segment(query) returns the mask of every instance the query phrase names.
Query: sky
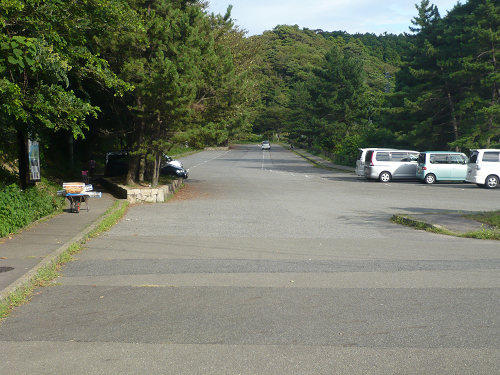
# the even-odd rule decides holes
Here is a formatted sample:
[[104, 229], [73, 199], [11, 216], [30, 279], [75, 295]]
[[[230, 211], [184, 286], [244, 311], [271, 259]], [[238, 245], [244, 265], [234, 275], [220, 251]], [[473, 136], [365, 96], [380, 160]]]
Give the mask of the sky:
[[[225, 14], [229, 4], [233, 5], [231, 16], [235, 24], [248, 31], [248, 36], [260, 35], [267, 30], [271, 30], [278, 25], [297, 25], [301, 28], [320, 29], [327, 31], [345, 31], [350, 34], [361, 33], [373, 33], [377, 35], [387, 33], [398, 34], [409, 31], [411, 25], [411, 19], [417, 15], [415, 4], [420, 4], [420, 0], [386, 0], [382, 1], [368, 0], [217, 0], [210, 0], [209, 11], [215, 13]], [[457, 0], [431, 0], [430, 3], [436, 5], [442, 18], [457, 4]]]

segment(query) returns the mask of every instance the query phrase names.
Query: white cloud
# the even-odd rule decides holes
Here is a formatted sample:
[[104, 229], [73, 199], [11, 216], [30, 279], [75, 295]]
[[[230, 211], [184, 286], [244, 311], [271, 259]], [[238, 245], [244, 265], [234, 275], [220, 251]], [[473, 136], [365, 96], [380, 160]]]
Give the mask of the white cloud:
[[[293, 25], [297, 24], [300, 28], [321, 29], [328, 31], [334, 31], [341, 30], [353, 34], [357, 32], [381, 34], [385, 32], [397, 34], [410, 31], [407, 27], [411, 26], [411, 19], [417, 15], [415, 7], [416, 1], [410, 0], [387, 0], [383, 2], [370, 0], [254, 0], [250, 2], [246, 0], [211, 0], [209, 11], [224, 14], [229, 4], [233, 4], [232, 18], [236, 20], [236, 24], [249, 31], [249, 35], [258, 35], [281, 24]], [[441, 16], [445, 16], [447, 12], [458, 2], [455, 0], [431, 0], [439, 9]]]

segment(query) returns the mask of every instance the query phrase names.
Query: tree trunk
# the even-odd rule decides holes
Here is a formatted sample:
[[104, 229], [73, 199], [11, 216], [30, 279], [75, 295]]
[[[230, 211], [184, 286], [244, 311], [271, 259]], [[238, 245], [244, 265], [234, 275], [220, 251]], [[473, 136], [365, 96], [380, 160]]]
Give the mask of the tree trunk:
[[153, 166], [153, 170], [152, 187], [155, 187], [155, 189], [158, 185], [159, 176], [161, 160], [161, 156], [162, 155], [159, 154], [155, 155]]
[[[141, 117], [139, 120], [139, 126], [137, 130], [134, 145], [134, 155], [130, 156], [130, 161], [129, 168], [127, 173], [126, 182], [127, 185], [132, 185], [135, 183], [135, 179], [138, 171], [139, 163], [141, 155], [140, 150], [144, 136], [145, 120]], [[137, 100], [137, 105], [139, 109], [142, 109], [142, 104], [140, 96]]]
[[145, 178], [146, 160], [146, 156], [144, 155], [142, 155], [140, 159], [139, 165], [139, 169], [138, 178], [140, 182], [144, 182]]

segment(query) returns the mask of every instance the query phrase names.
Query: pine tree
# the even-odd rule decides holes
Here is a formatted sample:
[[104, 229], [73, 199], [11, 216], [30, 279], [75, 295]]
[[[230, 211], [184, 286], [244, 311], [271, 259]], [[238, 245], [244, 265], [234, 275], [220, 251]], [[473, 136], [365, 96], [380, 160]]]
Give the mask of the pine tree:
[[323, 67], [314, 70], [316, 81], [311, 90], [311, 96], [314, 102], [314, 118], [315, 124], [320, 130], [320, 141], [323, 148], [331, 150], [345, 137], [362, 122], [366, 121], [368, 112], [368, 104], [365, 97], [366, 87], [364, 83], [362, 62], [354, 57], [350, 51], [344, 51], [344, 45], [340, 43], [332, 48], [325, 56]]

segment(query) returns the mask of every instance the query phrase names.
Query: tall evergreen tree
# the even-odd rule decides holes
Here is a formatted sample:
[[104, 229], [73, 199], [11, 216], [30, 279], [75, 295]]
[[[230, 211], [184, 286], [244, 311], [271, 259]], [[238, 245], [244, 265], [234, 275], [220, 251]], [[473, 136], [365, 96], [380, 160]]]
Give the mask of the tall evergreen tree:
[[413, 26], [409, 28], [417, 34], [410, 39], [411, 47], [409, 54], [405, 57], [406, 63], [399, 75], [399, 85], [405, 85], [405, 107], [410, 115], [402, 120], [403, 128], [399, 130], [402, 136], [417, 148], [424, 145], [435, 149], [447, 148], [450, 143], [455, 141], [459, 138], [460, 117], [458, 113], [458, 104], [462, 92], [460, 87], [452, 77], [456, 69], [457, 62], [452, 59], [449, 52], [460, 47], [454, 39], [446, 34], [446, 29], [437, 9], [434, 5], [430, 5], [429, 0], [422, 0], [420, 6], [416, 5], [419, 15], [412, 20]]
[[497, 1], [485, 0], [471, 0], [466, 4], [456, 8], [449, 16], [453, 23], [453, 33], [456, 39], [460, 40], [465, 55], [453, 56], [461, 62], [461, 69], [455, 73], [455, 78], [463, 84], [465, 93], [463, 101], [465, 124], [466, 128], [461, 139], [457, 140], [455, 144], [470, 147], [489, 147], [500, 144], [500, 70], [499, 62], [500, 54], [500, 6]]
[[365, 96], [366, 88], [363, 77], [363, 69], [361, 61], [355, 58], [350, 51], [344, 51], [342, 42], [334, 47], [327, 53], [322, 67], [314, 70], [316, 81], [311, 90], [311, 96], [314, 102], [315, 121], [320, 130], [320, 142], [323, 148], [331, 150], [346, 136], [367, 119], [368, 107]]

